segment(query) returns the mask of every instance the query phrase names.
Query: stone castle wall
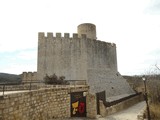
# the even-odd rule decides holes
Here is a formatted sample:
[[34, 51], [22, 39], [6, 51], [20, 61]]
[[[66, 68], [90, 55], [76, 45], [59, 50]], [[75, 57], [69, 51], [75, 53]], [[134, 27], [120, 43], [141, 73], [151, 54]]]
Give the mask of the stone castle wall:
[[109, 107], [104, 107], [106, 106], [102, 103], [104, 102], [100, 100], [99, 102], [100, 106], [100, 115], [104, 116], [103, 117], [107, 116], [111, 114], [113, 114], [128, 108], [131, 106], [133, 106], [133, 105], [138, 103], [144, 100], [143, 96], [144, 95], [140, 94], [139, 95], [132, 97], [119, 103]]
[[96, 29], [95, 25], [86, 23], [88, 24], [82, 24], [78, 26], [78, 33], [74, 33], [72, 37], [70, 37], [69, 33], [64, 33], [64, 36], [61, 35], [61, 33], [56, 33], [55, 35], [52, 33], [47, 33], [47, 35], [41, 31], [38, 35], [38, 71], [38, 80], [43, 80], [46, 74], [50, 75], [55, 74], [58, 76], [65, 76], [65, 80], [86, 80], [88, 85], [90, 86], [90, 91], [94, 93], [101, 92], [105, 90], [107, 97], [115, 96], [123, 94], [127, 94], [129, 95], [134, 93], [134, 92], [126, 81], [118, 72], [117, 67], [117, 61], [116, 46], [114, 43], [110, 43], [102, 41], [96, 39]]
[[[0, 119], [5, 120], [47, 120], [57, 118], [67, 118], [71, 116], [70, 109], [71, 109], [70, 102], [70, 93], [75, 92], [88, 91], [88, 86], [84, 86], [82, 87], [69, 87], [53, 88], [36, 90], [28, 92], [28, 91], [20, 93], [9, 94], [4, 96], [0, 96]], [[89, 108], [86, 110], [90, 110]]]
[[57, 33], [55, 38], [54, 36], [53, 38], [53, 33], [47, 33], [47, 35], [45, 38], [44, 33], [39, 33], [38, 53], [38, 79], [41, 80], [43, 79], [46, 74], [51, 75], [55, 73], [58, 76], [65, 76], [65, 79], [70, 80], [86, 80], [86, 70], [87, 64], [85, 59], [87, 59], [86, 51], [86, 47], [84, 41], [86, 40], [80, 40], [80, 38], [78, 38], [78, 34], [74, 34], [72, 39], [68, 36], [70, 35], [66, 33], [63, 38], [62, 36], [61, 38], [61, 33]]
[[111, 70], [104, 69], [104, 70], [95, 69], [91, 69], [89, 70], [88, 71], [88, 79], [90, 87], [91, 92], [95, 93], [104, 91], [105, 89], [106, 98], [109, 98], [113, 96], [117, 96], [121, 95], [126, 97], [127, 96], [132, 95], [130, 94], [134, 94], [134, 92], [130, 87], [129, 85], [123, 77], [118, 73]]
[[86, 38], [86, 35], [82, 35], [80, 39], [77, 34], [73, 34], [73, 37], [69, 37], [69, 34], [67, 33], [64, 34], [64, 37], [61, 37], [61, 33], [56, 33], [56, 37], [53, 36], [53, 33], [47, 33], [46, 37], [44, 33], [39, 33], [38, 55], [38, 56], [38, 79], [42, 80], [46, 73], [50, 75], [54, 73], [59, 76], [65, 76], [67, 80], [68, 79], [73, 80], [86, 80], [87, 78], [87, 70], [90, 69], [110, 69], [113, 71], [117, 71], [117, 66], [116, 49], [116, 45], [110, 43], [104, 42], [97, 40]]
[[32, 81], [36, 81], [37, 79], [37, 72], [23, 72], [21, 76], [22, 78], [22, 82]]

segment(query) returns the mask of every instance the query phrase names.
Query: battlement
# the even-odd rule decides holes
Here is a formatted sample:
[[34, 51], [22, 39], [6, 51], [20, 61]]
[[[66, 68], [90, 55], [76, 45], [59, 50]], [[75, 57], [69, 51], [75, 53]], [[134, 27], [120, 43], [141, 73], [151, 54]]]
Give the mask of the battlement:
[[89, 38], [88, 39], [86, 34], [81, 34], [81, 35], [80, 37], [78, 33], [73, 33], [71, 37], [70, 33], [63, 33], [65, 34], [59, 33], [55, 33], [55, 34], [51, 32], [43, 33], [45, 32], [39, 32], [38, 35], [40, 40], [44, 40], [49, 39], [52, 41], [53, 40], [60, 40], [71, 39], [69, 40], [77, 39], [81, 39], [88, 40], [89, 43], [87, 44], [90, 44], [90, 42], [96, 42], [97, 44], [101, 44], [103, 46], [109, 46], [116, 47], [116, 44], [114, 43], [107, 42], [99, 40]]
[[37, 72], [23, 72], [22, 75], [22, 80], [23, 82], [28, 81], [33, 81], [37, 80]]
[[[51, 75], [55, 74], [58, 76], [65, 76], [65, 80], [85, 80], [90, 87], [90, 91], [93, 93], [98, 93], [102, 91], [106, 91], [106, 95], [108, 97], [131, 93], [133, 92], [127, 83], [120, 75], [118, 76], [115, 74], [118, 72], [117, 67], [117, 60], [116, 43], [108, 42], [97, 39], [96, 28], [94, 24], [87, 23], [83, 23], [78, 26], [77, 32], [72, 34], [66, 33], [54, 33], [50, 32], [46, 33], [42, 32], [38, 33], [39, 38], [38, 39], [38, 57], [37, 74], [38, 80], [43, 80], [46, 74]], [[25, 78], [31, 78], [31, 73], [28, 73], [28, 77]]]
[[79, 38], [86, 39], [87, 37], [87, 35], [85, 34], [81, 34], [81, 36], [78, 35], [78, 33], [73, 33], [71, 37], [70, 34], [71, 33], [63, 33], [65, 34], [59, 33], [55, 33], [55, 34], [51, 32], [47, 32], [46, 34], [43, 32], [39, 32], [38, 35], [38, 37], [42, 39], [45, 38], [69, 38], [67, 39], [71, 38], [75, 38], [75, 39]]

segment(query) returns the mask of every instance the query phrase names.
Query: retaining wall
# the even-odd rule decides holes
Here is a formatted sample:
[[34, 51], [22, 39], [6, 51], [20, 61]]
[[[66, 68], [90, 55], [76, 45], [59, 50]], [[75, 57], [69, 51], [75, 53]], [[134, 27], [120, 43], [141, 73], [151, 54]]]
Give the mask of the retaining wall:
[[95, 94], [91, 94], [89, 93], [86, 98], [86, 101], [87, 105], [86, 103], [87, 107], [87, 117], [92, 118], [96, 118], [97, 116], [97, 104], [96, 95]]
[[70, 87], [52, 88], [36, 90], [20, 93], [4, 95], [5, 96], [0, 96], [0, 119], [5, 120], [47, 120], [55, 118], [66, 118], [70, 117], [70, 94], [71, 92], [75, 92], [88, 91], [88, 86], [83, 86], [85, 87]]
[[4, 93], [6, 91], [13, 91], [26, 90], [31, 90], [29, 89], [33, 90], [38, 89], [41, 87], [38, 85], [31, 85], [31, 87], [28, 83], [28, 85], [4, 85], [6, 86], [1, 85], [0, 87], [0, 91], [1, 93], [4, 89]]
[[130, 107], [131, 106], [132, 106], [137, 103], [143, 100], [144, 100], [143, 95], [141, 94], [137, 96], [135, 96], [133, 97], [123, 101], [115, 105], [108, 107], [104, 107], [106, 106], [102, 103], [104, 102], [100, 100], [99, 102], [100, 106], [100, 115], [104, 116], [103, 117], [114, 113], [118, 112], [122, 110]]
[[86, 85], [85, 82], [83, 85], [78, 85], [75, 83], [74, 83], [70, 85], [46, 85], [42, 83], [40, 84], [32, 83], [30, 84], [29, 82], [28, 84], [20, 85], [4, 85], [6, 86], [0, 85], [0, 92], [2, 92], [4, 88], [4, 92], [7, 91], [13, 91], [28, 90], [33, 90], [45, 88], [54, 88], [69, 87], [79, 87], [83, 86], [82, 87]]

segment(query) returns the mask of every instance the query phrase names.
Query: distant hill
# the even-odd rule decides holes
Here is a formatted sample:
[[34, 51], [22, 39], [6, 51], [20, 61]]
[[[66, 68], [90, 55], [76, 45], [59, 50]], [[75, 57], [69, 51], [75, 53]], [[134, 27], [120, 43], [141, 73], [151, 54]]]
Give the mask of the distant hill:
[[0, 73], [0, 83], [20, 83], [21, 81], [21, 76], [19, 75], [12, 74], [4, 73]]
[[[144, 85], [142, 78], [142, 75], [137, 76], [139, 75], [135, 76], [123, 76], [127, 81], [130, 85], [134, 85], [134, 87], [138, 87], [139, 86]], [[146, 81], [148, 85], [148, 86], [152, 86], [159, 85], [160, 83], [160, 75], [152, 74], [154, 75], [145, 75]]]

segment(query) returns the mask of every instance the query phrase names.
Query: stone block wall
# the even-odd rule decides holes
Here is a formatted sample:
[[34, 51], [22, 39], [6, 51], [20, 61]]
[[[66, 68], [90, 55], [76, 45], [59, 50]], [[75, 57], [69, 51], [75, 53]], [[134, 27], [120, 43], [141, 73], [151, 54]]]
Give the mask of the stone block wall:
[[97, 106], [96, 95], [95, 94], [91, 94], [89, 93], [86, 98], [87, 108], [87, 117], [92, 118], [96, 118], [97, 114]]
[[90, 91], [96, 93], [98, 93], [105, 90], [106, 96], [106, 98], [110, 97], [117, 96], [125, 94], [131, 95], [129, 94], [133, 94], [136, 92], [134, 92], [126, 81], [120, 74], [110, 70], [104, 69], [89, 69], [88, 72], [88, 80], [90, 87]]
[[36, 81], [37, 79], [37, 72], [23, 72], [21, 76], [22, 76], [22, 82], [32, 81]]
[[87, 38], [87, 36], [85, 35], [79, 35], [74, 33], [72, 38], [68, 33], [64, 33], [64, 38], [61, 33], [56, 33], [55, 35], [52, 33], [47, 33], [47, 35], [46, 36], [43, 32], [39, 33], [38, 48], [38, 63], [37, 68], [38, 80], [43, 80], [43, 79], [46, 74], [51, 75], [55, 74], [54, 73], [58, 76], [65, 76], [66, 81], [67, 80], [86, 80], [88, 85], [90, 86], [91, 92], [95, 93], [106, 90], [106, 95], [107, 97], [119, 95], [124, 94], [131, 94], [135, 92], [130, 88], [130, 87], [126, 80], [122, 78], [122, 76], [118, 73], [117, 68], [117, 67], [116, 44], [112, 43], [105, 42], [98, 40]]
[[82, 39], [78, 38], [78, 34], [73, 34], [73, 37], [69, 37], [71, 36], [67, 33], [64, 33], [64, 37], [61, 36], [61, 33], [56, 33], [54, 36], [53, 33], [47, 33], [47, 35], [46, 37], [44, 33], [39, 33], [38, 42], [38, 63], [37, 67], [38, 79], [42, 81], [46, 74], [51, 75], [55, 74], [58, 76], [65, 76], [65, 79], [70, 80], [86, 80], [87, 58], [86, 48], [85, 41], [88, 39], [86, 38]]
[[68, 33], [64, 33], [64, 37], [63, 38], [61, 33], [56, 33], [56, 35], [53, 35], [53, 33], [47, 33], [47, 36], [44, 35], [46, 34], [42, 32], [38, 34], [38, 72], [38, 80], [42, 80], [46, 74], [51, 75], [55, 73], [58, 76], [64, 76], [68, 80], [87, 80], [87, 70], [90, 69], [110, 69], [117, 72], [117, 62], [116, 49], [116, 45], [111, 43], [105, 42], [98, 40], [87, 38], [87, 36], [83, 34], [81, 36], [76, 33], [73, 34], [73, 37], [70, 37]]
[[104, 107], [106, 106], [102, 103], [104, 102], [100, 100], [99, 102], [100, 106], [100, 113], [103, 117], [117, 112], [127, 108], [143, 100], [144, 100], [143, 96], [141, 93], [140, 95], [132, 97], [133, 98], [128, 99], [117, 104], [110, 107]]
[[38, 89], [51, 88], [60, 88], [64, 87], [62, 88], [66, 87], [64, 88], [71, 87], [77, 87], [75, 88], [79, 87], [82, 87], [86, 85], [87, 84], [81, 85], [74, 84], [70, 85], [50, 85], [40, 84], [36, 84], [30, 83], [32, 84], [28, 83], [30, 84], [26, 84], [22, 85], [24, 84], [18, 85], [5, 85], [5, 88], [2, 84], [0, 87], [0, 92], [2, 92], [4, 88], [4, 92], [11, 91], [20, 91], [24, 90], [22, 91], [27, 90], [34, 90]]
[[70, 117], [70, 93], [73, 92], [88, 91], [88, 87], [86, 86], [82, 87], [73, 87], [55, 88], [43, 89], [39, 90], [35, 90], [28, 92], [19, 93], [13, 94], [9, 94], [4, 96], [0, 96], [0, 119], [5, 120], [47, 120], [55, 118], [66, 118]]
[[5, 85], [5, 88], [4, 86], [0, 86], [0, 92], [2, 92], [4, 88], [4, 92], [7, 91], [17, 91], [24, 90], [28, 90], [32, 89], [30, 90], [38, 89], [41, 87], [38, 85], [31, 85], [31, 87], [28, 83], [28, 85]]

